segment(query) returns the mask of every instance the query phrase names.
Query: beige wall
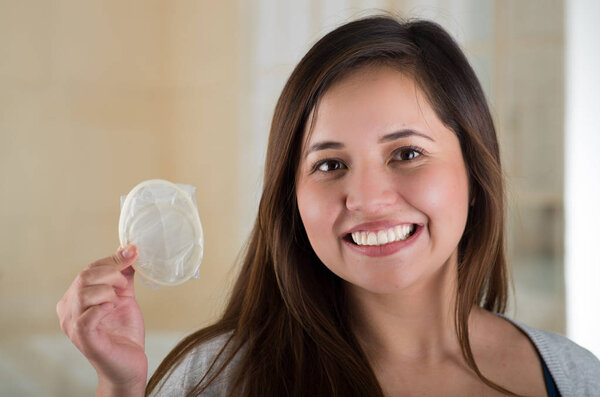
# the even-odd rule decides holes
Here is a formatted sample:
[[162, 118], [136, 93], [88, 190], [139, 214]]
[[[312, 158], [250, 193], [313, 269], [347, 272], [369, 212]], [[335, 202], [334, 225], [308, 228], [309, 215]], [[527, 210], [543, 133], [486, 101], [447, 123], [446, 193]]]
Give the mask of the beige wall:
[[1, 194], [0, 213], [0, 339], [59, 330], [54, 306], [75, 276], [89, 262], [113, 253], [118, 244], [119, 197], [144, 179], [160, 178], [197, 186], [196, 196], [205, 234], [205, 254], [200, 278], [179, 287], [153, 290], [138, 284], [137, 291], [149, 330], [193, 329], [207, 322], [220, 309], [223, 283], [240, 245], [237, 230], [237, 108], [239, 85], [238, 13], [235, 2], [201, 1], [4, 1], [0, 3], [0, 188]]

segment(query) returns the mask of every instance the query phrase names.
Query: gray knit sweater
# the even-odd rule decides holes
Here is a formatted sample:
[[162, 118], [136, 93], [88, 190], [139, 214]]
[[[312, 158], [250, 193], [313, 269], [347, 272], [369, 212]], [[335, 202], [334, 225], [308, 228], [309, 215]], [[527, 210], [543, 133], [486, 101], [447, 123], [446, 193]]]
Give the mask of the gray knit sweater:
[[555, 333], [540, 330], [523, 324], [514, 320], [504, 317], [526, 333], [536, 347], [547, 366], [555, 382], [561, 396], [566, 397], [600, 396], [600, 361], [592, 353], [563, 336]]
[[[600, 396], [600, 361], [590, 352], [561, 335], [536, 329], [502, 316], [514, 324], [529, 336], [546, 364], [553, 378], [562, 397], [575, 397]], [[200, 380], [227, 339], [229, 335], [223, 335], [207, 342], [197, 348], [185, 358], [152, 394], [154, 396], [183, 396]], [[238, 355], [201, 396], [208, 397], [220, 397], [226, 395], [230, 370], [237, 361]]]

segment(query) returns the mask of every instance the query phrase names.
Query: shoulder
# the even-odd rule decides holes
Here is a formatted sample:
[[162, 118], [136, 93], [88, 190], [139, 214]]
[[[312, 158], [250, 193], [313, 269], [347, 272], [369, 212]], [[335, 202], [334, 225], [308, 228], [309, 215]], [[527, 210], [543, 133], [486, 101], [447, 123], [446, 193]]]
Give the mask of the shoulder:
[[503, 386], [520, 395], [543, 395], [545, 391], [545, 386], [542, 365], [537, 351], [534, 345], [523, 332], [508, 321], [481, 308], [474, 308], [469, 323], [469, 337], [473, 354], [480, 371], [496, 383]]
[[527, 335], [536, 348], [546, 364], [562, 395], [566, 396], [575, 395], [587, 396], [598, 392], [600, 388], [600, 362], [594, 354], [562, 335], [534, 328], [514, 320], [501, 316], [514, 325]]
[[[203, 343], [192, 349], [173, 369], [162, 381], [151, 395], [154, 396], [161, 396], [182, 395], [192, 390], [203, 378], [208, 379], [218, 370], [225, 361], [227, 355], [230, 351], [228, 346], [224, 349], [231, 336], [231, 332], [218, 336]], [[228, 365], [201, 395], [206, 397], [215, 396], [221, 396], [226, 394], [232, 369], [236, 361], [239, 360], [239, 352]]]

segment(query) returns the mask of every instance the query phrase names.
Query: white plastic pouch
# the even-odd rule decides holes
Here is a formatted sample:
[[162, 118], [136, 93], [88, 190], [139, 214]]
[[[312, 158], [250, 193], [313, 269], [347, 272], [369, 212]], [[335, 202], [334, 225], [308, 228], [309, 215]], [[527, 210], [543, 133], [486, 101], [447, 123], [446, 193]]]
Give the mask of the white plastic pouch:
[[182, 184], [175, 184], [165, 180], [155, 179], [142, 182], [136, 186], [125, 196], [121, 196], [121, 210], [119, 222], [119, 237], [122, 248], [128, 244], [135, 244], [138, 250], [138, 257], [133, 266], [136, 272], [145, 283], [153, 288], [178, 285], [192, 278], [198, 278], [200, 265], [203, 255], [203, 233], [195, 198], [195, 187]]

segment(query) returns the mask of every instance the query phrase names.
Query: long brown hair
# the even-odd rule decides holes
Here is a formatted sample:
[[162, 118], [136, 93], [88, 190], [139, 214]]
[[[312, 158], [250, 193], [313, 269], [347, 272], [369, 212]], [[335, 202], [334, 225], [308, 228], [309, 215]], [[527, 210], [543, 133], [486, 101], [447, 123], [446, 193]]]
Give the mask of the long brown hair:
[[218, 322], [187, 337], [167, 356], [149, 381], [147, 394], [194, 348], [219, 335], [230, 335], [220, 354], [224, 360], [221, 366], [200, 380], [190, 395], [199, 395], [238, 354], [239, 358], [228, 380], [230, 395], [259, 396], [382, 396], [383, 392], [350, 326], [350, 309], [342, 282], [318, 259], [309, 242], [301, 221], [296, 201], [295, 180], [304, 133], [311, 111], [331, 84], [348, 73], [368, 64], [381, 63], [392, 65], [411, 75], [423, 90], [441, 121], [458, 136], [469, 177], [472, 203], [464, 232], [458, 248], [458, 285], [455, 310], [456, 331], [465, 360], [484, 383], [497, 390], [513, 394], [483, 376], [475, 363], [469, 342], [468, 319], [473, 306], [478, 305], [488, 310], [503, 313], [507, 299], [507, 273], [504, 249], [504, 188], [496, 133], [483, 92], [476, 76], [458, 45], [439, 25], [428, 21], [400, 21], [387, 16], [365, 18], [348, 23], [327, 34], [310, 49], [291, 74], [276, 105], [269, 138], [264, 177], [264, 185], [257, 218], [245, 251], [240, 272], [223, 315]]

